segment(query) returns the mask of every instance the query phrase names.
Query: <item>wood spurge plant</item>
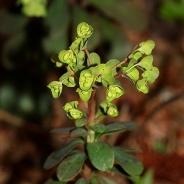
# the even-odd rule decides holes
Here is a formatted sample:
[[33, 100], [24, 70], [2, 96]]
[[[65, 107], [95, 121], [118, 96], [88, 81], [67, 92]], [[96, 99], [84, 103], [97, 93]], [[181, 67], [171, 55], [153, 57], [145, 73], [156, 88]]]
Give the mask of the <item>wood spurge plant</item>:
[[[93, 32], [93, 28], [84, 21], [77, 26], [77, 35], [74, 41], [71, 45], [68, 50], [63, 50], [57, 55], [52, 56], [51, 60], [59, 67], [65, 66], [67, 72], [61, 76], [58, 81], [52, 81], [48, 86], [50, 89], [54, 98], [58, 98], [62, 92], [63, 85], [75, 88], [81, 100], [77, 101], [67, 102], [63, 108], [69, 118], [75, 120], [75, 127], [63, 128], [56, 131], [63, 132], [69, 132], [71, 142], [51, 154], [46, 160], [44, 164], [44, 169], [50, 169], [58, 164], [56, 173], [59, 183], [66, 183], [72, 180], [77, 184], [102, 184], [116, 184], [117, 182], [103, 174], [104, 171], [117, 172], [119, 167], [124, 176], [127, 175], [130, 179], [134, 180], [143, 172], [143, 165], [135, 156], [128, 153], [136, 150], [128, 148], [113, 146], [106, 142], [102, 142], [101, 139], [103, 136], [115, 134], [129, 130], [134, 130], [136, 127], [133, 122], [120, 122], [118, 121], [106, 123], [102, 123], [102, 120], [107, 116], [116, 117], [119, 113], [118, 109], [113, 102], [113, 100], [121, 97], [125, 92], [118, 79], [123, 78], [131, 80], [136, 85], [137, 90], [145, 94], [149, 92], [148, 83], [153, 83], [159, 74], [159, 70], [153, 66], [153, 57], [151, 54], [155, 45], [154, 41], [150, 40], [145, 41], [137, 45], [126, 58], [122, 61], [113, 58], [105, 63], [102, 63], [99, 55], [95, 52], [89, 53], [87, 46], [88, 40]], [[101, 86], [106, 88], [105, 100], [97, 105], [96, 93], [100, 91]], [[84, 103], [87, 107], [86, 113], [78, 108], [78, 103]], [[58, 181], [51, 179], [47, 183], [58, 183]]]

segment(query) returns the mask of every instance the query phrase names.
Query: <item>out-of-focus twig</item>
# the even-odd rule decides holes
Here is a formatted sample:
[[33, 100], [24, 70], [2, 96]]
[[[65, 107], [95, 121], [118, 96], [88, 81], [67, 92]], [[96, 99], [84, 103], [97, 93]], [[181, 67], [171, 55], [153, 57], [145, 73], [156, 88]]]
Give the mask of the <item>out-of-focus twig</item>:
[[0, 120], [10, 124], [17, 127], [22, 127], [24, 125], [25, 121], [25, 120], [21, 118], [11, 114], [11, 113], [5, 111], [1, 109], [0, 110]]

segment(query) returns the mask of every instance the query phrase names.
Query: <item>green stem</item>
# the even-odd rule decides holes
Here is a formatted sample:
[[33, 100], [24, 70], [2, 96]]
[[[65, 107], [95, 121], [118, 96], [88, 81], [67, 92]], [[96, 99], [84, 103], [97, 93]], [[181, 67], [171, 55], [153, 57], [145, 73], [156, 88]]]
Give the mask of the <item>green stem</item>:
[[90, 127], [94, 125], [95, 123], [95, 116], [96, 102], [96, 98], [95, 100], [96, 94], [96, 90], [94, 87], [89, 101], [88, 102], [88, 133], [87, 142], [90, 143], [94, 142], [95, 140], [95, 133], [93, 130], [92, 131]]
[[111, 70], [117, 69], [116, 68], [127, 62], [128, 58], [125, 58], [124, 60], [117, 64], [113, 67], [112, 66]]
[[138, 63], [134, 65], [127, 70], [126, 73], [132, 69], [133, 68], [139, 65], [139, 63]]
[[89, 60], [89, 65], [91, 66], [93, 63], [91, 59], [90, 55], [87, 49], [87, 48], [82, 49], [84, 50]]

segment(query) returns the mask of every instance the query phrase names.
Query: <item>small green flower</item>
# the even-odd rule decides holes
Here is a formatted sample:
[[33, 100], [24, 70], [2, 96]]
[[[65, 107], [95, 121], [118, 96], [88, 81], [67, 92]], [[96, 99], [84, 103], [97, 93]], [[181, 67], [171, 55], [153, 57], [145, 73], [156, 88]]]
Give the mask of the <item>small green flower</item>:
[[90, 70], [83, 70], [80, 74], [79, 83], [80, 89], [86, 91], [87, 91], [91, 88], [95, 81], [95, 77]]
[[49, 84], [47, 87], [51, 89], [52, 94], [54, 98], [57, 98], [61, 95], [62, 91], [62, 83], [57, 81], [53, 81], [50, 83]]
[[92, 35], [93, 31], [93, 28], [91, 26], [84, 22], [80, 23], [77, 27], [77, 36], [80, 38], [88, 38]]
[[103, 111], [103, 113], [108, 115], [112, 117], [118, 116], [119, 113], [117, 107], [113, 104], [107, 101], [105, 101], [101, 103], [100, 106]]
[[106, 93], [106, 100], [110, 102], [111, 101], [115, 99], [116, 98], [118, 98], [124, 94], [124, 91], [122, 87], [118, 85], [110, 85]]
[[110, 106], [107, 111], [107, 114], [112, 117], [118, 116], [119, 113], [117, 108], [114, 104], [114, 106]]
[[63, 50], [59, 53], [58, 57], [61, 62], [68, 64], [72, 63], [75, 64], [76, 62], [76, 57], [73, 52], [72, 50]]
[[69, 109], [69, 110], [67, 114], [67, 116], [71, 119], [76, 119], [74, 120], [79, 119], [83, 116], [83, 112], [77, 109], [73, 108]]
[[66, 112], [69, 112], [69, 110], [75, 108], [76, 110], [78, 103], [78, 101], [71, 101], [73, 102], [69, 102], [64, 105], [63, 108]]

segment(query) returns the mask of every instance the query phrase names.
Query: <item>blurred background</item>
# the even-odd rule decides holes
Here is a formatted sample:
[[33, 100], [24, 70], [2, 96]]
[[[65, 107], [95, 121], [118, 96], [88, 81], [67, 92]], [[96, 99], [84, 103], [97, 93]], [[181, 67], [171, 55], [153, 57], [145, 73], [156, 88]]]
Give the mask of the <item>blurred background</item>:
[[[68, 120], [63, 111], [62, 107], [68, 100], [77, 100], [78, 98], [73, 89], [64, 89], [62, 95], [57, 99], [52, 98], [50, 90], [46, 87], [48, 83], [59, 78], [65, 70], [56, 67], [50, 60], [51, 55], [68, 48], [75, 37], [76, 27], [79, 23], [85, 21], [95, 29], [88, 45], [89, 51], [96, 51], [101, 57], [103, 62], [113, 58], [124, 60], [134, 46], [147, 39], [155, 40], [156, 46], [153, 53], [155, 66], [159, 67], [160, 75], [156, 82], [150, 86], [150, 93], [145, 95], [137, 91], [134, 85], [125, 79], [121, 81], [126, 94], [116, 102], [120, 109], [120, 115], [117, 119], [123, 121], [133, 120], [138, 126], [137, 131], [125, 133], [107, 139], [111, 144], [134, 147], [142, 151], [135, 155], [144, 163], [145, 169], [142, 178], [147, 177], [149, 182], [144, 184], [184, 184], [184, 10], [184, 0], [156, 0], [152, 1], [142, 0], [66, 0], [0, 0], [0, 7], [0, 184], [42, 184], [52, 175], [53, 171], [45, 171], [42, 167], [45, 160], [49, 154], [63, 144], [62, 134], [50, 134], [51, 129], [62, 127], [72, 126], [73, 122]], [[131, 182], [125, 179], [116, 177], [117, 182], [123, 184], [130, 184]]]

